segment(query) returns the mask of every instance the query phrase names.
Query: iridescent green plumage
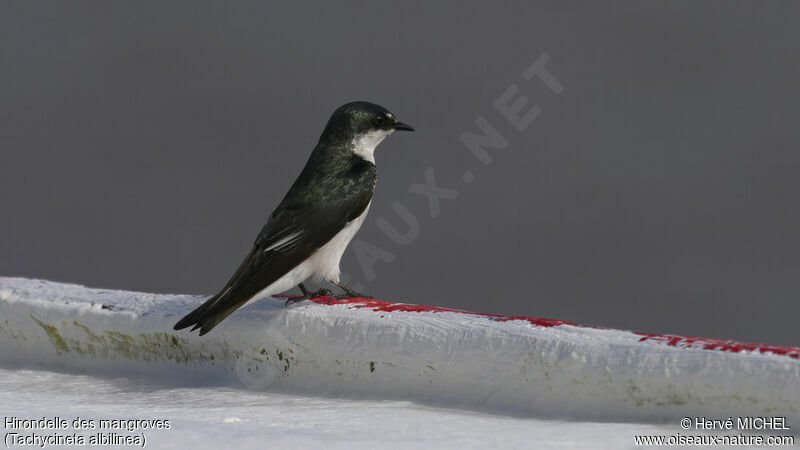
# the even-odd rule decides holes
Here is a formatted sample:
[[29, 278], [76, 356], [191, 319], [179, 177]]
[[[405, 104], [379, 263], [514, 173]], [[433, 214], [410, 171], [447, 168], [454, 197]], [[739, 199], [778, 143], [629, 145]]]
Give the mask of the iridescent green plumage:
[[306, 260], [335, 236], [349, 223], [361, 215], [370, 203], [377, 178], [377, 170], [374, 164], [353, 152], [353, 142], [356, 137], [373, 130], [413, 129], [399, 121], [383, 107], [366, 102], [353, 102], [342, 106], [334, 112], [304, 168], [259, 234], [252, 248], [233, 276], [223, 289], [177, 323], [175, 330], [194, 325], [203, 335], [265, 288]]

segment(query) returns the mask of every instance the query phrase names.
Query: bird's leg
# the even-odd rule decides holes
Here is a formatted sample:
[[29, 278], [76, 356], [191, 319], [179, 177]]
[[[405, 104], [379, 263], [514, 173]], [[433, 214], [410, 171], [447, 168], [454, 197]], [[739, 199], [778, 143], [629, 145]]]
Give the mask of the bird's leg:
[[340, 282], [336, 282], [331, 280], [328, 281], [345, 291], [345, 295], [337, 295], [336, 298], [339, 299], [344, 299], [357, 297], [366, 298], [372, 298], [364, 294], [359, 293], [353, 290], [344, 284]]
[[311, 292], [302, 284], [304, 283], [299, 283], [298, 286], [303, 294], [301, 297], [296, 297], [287, 299], [286, 306], [305, 300], [316, 297], [325, 296], [330, 296], [333, 294], [330, 290], [322, 288], [318, 289], [317, 291]]
[[304, 297], [308, 298], [309, 294], [309, 292], [303, 284], [302, 282], [297, 285], [303, 294]]

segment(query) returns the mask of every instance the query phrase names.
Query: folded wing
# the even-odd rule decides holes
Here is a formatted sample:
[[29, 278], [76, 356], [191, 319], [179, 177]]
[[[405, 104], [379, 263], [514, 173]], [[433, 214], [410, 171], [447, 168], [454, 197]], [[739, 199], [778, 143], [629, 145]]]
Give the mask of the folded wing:
[[329, 179], [319, 180], [313, 191], [298, 185], [304, 179], [302, 174], [261, 231], [252, 248], [230, 280], [222, 290], [179, 321], [173, 328], [177, 330], [192, 326], [192, 330], [200, 328], [200, 335], [204, 335], [260, 291], [274, 282], [305, 260], [331, 239], [350, 221], [358, 217], [370, 202], [376, 177], [375, 165], [362, 160], [354, 163], [345, 175], [345, 183], [333, 181]]

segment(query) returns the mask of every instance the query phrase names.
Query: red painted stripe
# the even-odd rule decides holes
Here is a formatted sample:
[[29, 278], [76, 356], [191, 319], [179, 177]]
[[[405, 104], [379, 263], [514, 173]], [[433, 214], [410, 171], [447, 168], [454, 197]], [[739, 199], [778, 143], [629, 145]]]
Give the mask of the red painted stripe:
[[317, 297], [309, 299], [319, 304], [330, 305], [336, 305], [345, 304], [357, 308], [371, 308], [375, 311], [388, 312], [402, 311], [405, 312], [451, 312], [486, 317], [490, 319], [502, 322], [514, 320], [525, 320], [536, 326], [550, 327], [560, 325], [564, 325], [583, 326], [578, 324], [562, 320], [536, 317], [484, 313], [424, 305], [409, 304], [392, 302], [368, 298], [363, 298], [357, 297], [345, 299], [338, 299], [335, 297]]
[[[393, 312], [397, 311], [410, 312], [451, 312], [479, 316], [502, 322], [514, 320], [525, 320], [535, 326], [550, 327], [562, 325], [568, 325], [587, 328], [587, 326], [563, 320], [527, 316], [484, 313], [432, 306], [400, 303], [368, 298], [357, 297], [345, 299], [338, 299], [334, 297], [317, 297], [309, 300], [324, 305], [348, 305], [355, 308], [370, 308], [377, 312]], [[800, 358], [800, 348], [796, 347], [775, 345], [696, 337], [633, 332], [641, 337], [638, 342], [650, 341], [680, 348], [695, 348], [730, 352], [755, 351], [787, 356], [796, 359]], [[589, 327], [593, 328], [606, 329], [599, 327]]]
[[681, 348], [698, 348], [708, 350], [728, 351], [736, 353], [744, 351], [757, 351], [763, 353], [770, 353], [788, 356], [796, 359], [800, 358], [800, 348], [796, 347], [736, 341], [697, 337], [668, 335], [635, 332], [635, 334], [642, 336], [638, 341], [654, 341]]

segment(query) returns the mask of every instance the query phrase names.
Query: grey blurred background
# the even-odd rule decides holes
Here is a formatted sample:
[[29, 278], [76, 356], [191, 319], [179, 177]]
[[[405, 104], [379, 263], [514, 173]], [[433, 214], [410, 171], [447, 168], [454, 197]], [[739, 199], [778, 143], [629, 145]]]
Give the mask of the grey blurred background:
[[[225, 283], [303, 165], [333, 108], [359, 98], [384, 105], [419, 131], [393, 135], [377, 149], [379, 180], [370, 215], [358, 238], [393, 255], [392, 263], [378, 261], [366, 272], [350, 248], [342, 268], [366, 293], [382, 298], [484, 311], [554, 317], [593, 325], [800, 345], [800, 218], [798, 198], [800, 160], [797, 103], [800, 93], [800, 4], [789, 2], [311, 2], [0, 2], [0, 275], [43, 278], [101, 287], [160, 292], [212, 294]], [[494, 162], [484, 167], [458, 139], [463, 132], [478, 132], [476, 118], [485, 117], [508, 141], [508, 149], [490, 151]], [[492, 105], [511, 84], [543, 111], [529, 127], [518, 132]], [[408, 191], [411, 183], [423, 183], [427, 168], [434, 168], [437, 185], [459, 191], [455, 200], [441, 200], [441, 214], [432, 219], [426, 197]], [[407, 228], [390, 204], [399, 200], [417, 220], [420, 233], [406, 245], [395, 244], [375, 222], [381, 215], [400, 232]], [[543, 53], [551, 57], [547, 67], [564, 87], [558, 96], [537, 78], [526, 82], [521, 72]], [[472, 184], [462, 181], [466, 170], [475, 174]]]

